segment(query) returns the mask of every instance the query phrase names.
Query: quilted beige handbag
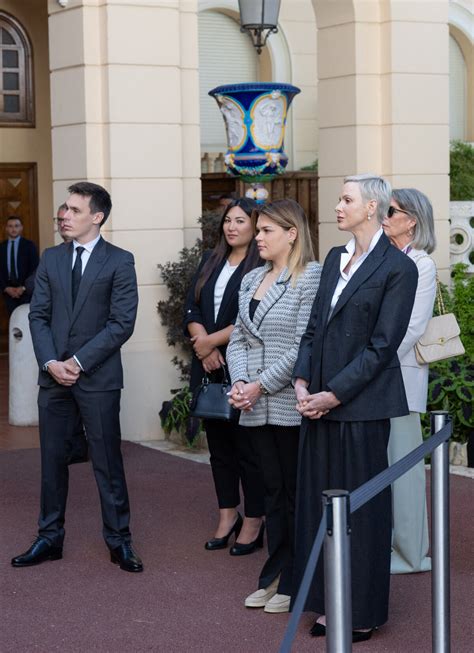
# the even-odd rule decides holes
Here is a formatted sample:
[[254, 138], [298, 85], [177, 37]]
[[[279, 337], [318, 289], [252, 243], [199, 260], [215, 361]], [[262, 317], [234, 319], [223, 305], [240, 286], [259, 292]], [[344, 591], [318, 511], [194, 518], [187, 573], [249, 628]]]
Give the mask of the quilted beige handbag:
[[465, 350], [460, 338], [460, 328], [455, 316], [453, 313], [446, 313], [444, 302], [442, 297], [440, 284], [437, 276], [437, 297], [438, 311], [439, 315], [431, 318], [424, 333], [415, 345], [415, 350], [416, 358], [419, 364], [425, 364], [454, 357], [465, 354]]

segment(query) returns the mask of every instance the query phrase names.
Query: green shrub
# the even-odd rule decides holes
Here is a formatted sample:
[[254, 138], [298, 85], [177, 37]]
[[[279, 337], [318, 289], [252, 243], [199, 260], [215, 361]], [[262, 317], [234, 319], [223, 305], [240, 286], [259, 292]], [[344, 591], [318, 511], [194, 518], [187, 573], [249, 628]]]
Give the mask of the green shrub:
[[204, 250], [212, 249], [217, 241], [221, 212], [206, 211], [199, 220], [202, 231], [202, 240], [198, 239], [192, 247], [182, 249], [178, 254], [178, 260], [158, 265], [164, 283], [168, 291], [168, 298], [158, 302], [157, 309], [161, 319], [161, 323], [166, 327], [166, 334], [167, 344], [176, 348], [177, 352], [172, 359], [172, 363], [180, 370], [180, 379], [185, 385], [181, 388], [169, 390], [174, 398], [162, 402], [162, 407], [159, 413], [163, 430], [167, 435], [174, 431], [182, 435], [184, 444], [191, 447], [201, 428], [200, 420], [190, 417], [189, 412], [191, 393], [189, 388], [190, 368], [192, 353], [192, 348], [188, 338], [184, 335], [183, 328], [184, 308], [186, 296]]
[[301, 167], [301, 170], [304, 171], [318, 171], [318, 159], [316, 158], [311, 164]]
[[450, 197], [451, 201], [470, 201], [474, 200], [474, 148], [470, 145], [461, 141], [452, 141], [450, 153]]
[[[427, 411], [447, 410], [453, 419], [453, 439], [462, 442], [467, 442], [470, 436], [474, 431], [474, 417], [473, 413], [474, 397], [474, 277], [467, 274], [467, 265], [460, 263], [453, 266], [451, 274], [453, 281], [451, 293], [445, 284], [441, 284], [442, 295], [446, 310], [455, 314], [461, 329], [461, 337], [465, 350], [464, 356], [437, 362], [430, 365], [428, 394]], [[422, 419], [425, 437], [430, 433], [429, 415], [425, 414]], [[440, 314], [435, 301], [434, 315]]]

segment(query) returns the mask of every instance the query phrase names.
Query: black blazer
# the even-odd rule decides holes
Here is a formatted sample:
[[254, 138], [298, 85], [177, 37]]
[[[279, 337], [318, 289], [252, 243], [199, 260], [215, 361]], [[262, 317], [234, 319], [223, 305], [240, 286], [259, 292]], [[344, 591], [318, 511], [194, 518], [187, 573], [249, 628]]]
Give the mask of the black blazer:
[[330, 305], [340, 274], [340, 256], [345, 247], [334, 247], [329, 253], [323, 268], [319, 290], [314, 303], [306, 332], [303, 336], [293, 375], [308, 380], [310, 394], [322, 391], [332, 391], [342, 404], [328, 413], [323, 419], [341, 421], [361, 421], [382, 419], [409, 414], [397, 351], [408, 327], [417, 287], [418, 271], [412, 260], [391, 244], [387, 237], [383, 234], [374, 249], [353, 276], [343, 291], [328, 321]]
[[[208, 251], [204, 253], [187, 295], [185, 305], [184, 330], [186, 335], [190, 335], [186, 326], [192, 322], [201, 323], [209, 334], [223, 329], [236, 322], [238, 311], [238, 296], [246, 258], [240, 264], [230, 278], [226, 287], [216, 320], [214, 316], [214, 291], [216, 282], [226, 262], [225, 258], [214, 271], [206, 284], [202, 287], [199, 302], [195, 302], [195, 289], [199, 275], [205, 263], [211, 255], [213, 251]], [[194, 389], [201, 381], [204, 375], [204, 370], [199, 359], [193, 354], [191, 370], [190, 388]], [[227, 347], [223, 346], [219, 348], [224, 358]]]
[[123, 385], [123, 375], [120, 352], [120, 348], [133, 333], [138, 303], [137, 285], [133, 255], [109, 243], [101, 238], [94, 248], [84, 272], [73, 309], [71, 289], [73, 243], [64, 243], [44, 251], [37, 272], [29, 316], [33, 344], [39, 367], [39, 386], [52, 387], [56, 383], [49, 373], [42, 371], [44, 364], [50, 360], [65, 360], [75, 354], [84, 369], [76, 383], [85, 391], [102, 391], [120, 389]]
[[[17, 264], [18, 280], [20, 285], [24, 285], [25, 280], [34, 272], [38, 265], [39, 259], [37, 248], [33, 241], [21, 237], [19, 243], [16, 262]], [[3, 292], [8, 285], [8, 265], [7, 261], [8, 251], [8, 239], [0, 243], [0, 290]]]

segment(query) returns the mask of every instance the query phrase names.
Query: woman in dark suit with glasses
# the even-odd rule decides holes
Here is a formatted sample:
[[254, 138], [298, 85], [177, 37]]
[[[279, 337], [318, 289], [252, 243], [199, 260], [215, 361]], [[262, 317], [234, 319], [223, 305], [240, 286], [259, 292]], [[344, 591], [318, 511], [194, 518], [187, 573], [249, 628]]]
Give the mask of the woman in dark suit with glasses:
[[[192, 390], [200, 383], [205, 373], [209, 374], [212, 381], [221, 381], [227, 346], [238, 313], [238, 293], [243, 275], [258, 265], [260, 261], [258, 251], [254, 242], [255, 228], [254, 222], [250, 216], [257, 205], [253, 200], [242, 198], [229, 203], [224, 212], [219, 228], [219, 238], [214, 250], [205, 253], [195, 276], [187, 297], [185, 309], [185, 329], [192, 341], [194, 350], [190, 385]], [[219, 508], [219, 521], [214, 536], [205, 543], [205, 549], [212, 551], [226, 548], [230, 537], [235, 534], [235, 544], [230, 550], [230, 555], [246, 555], [263, 546], [263, 488], [257, 456], [251, 440], [244, 429], [235, 424], [218, 420], [203, 420], [210, 452], [210, 459]], [[242, 486], [244, 501], [244, 519], [237, 510], [240, 500], [240, 482]]]

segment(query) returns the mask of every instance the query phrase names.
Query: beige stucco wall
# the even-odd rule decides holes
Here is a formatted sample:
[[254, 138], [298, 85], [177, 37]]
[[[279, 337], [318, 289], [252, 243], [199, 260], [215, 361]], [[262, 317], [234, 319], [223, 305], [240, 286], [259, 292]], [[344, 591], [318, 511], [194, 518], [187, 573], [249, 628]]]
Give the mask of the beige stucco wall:
[[409, 3], [400, 0], [364, 2], [314, 0], [318, 30], [320, 178], [319, 188], [320, 208], [320, 254], [322, 258], [333, 245], [347, 241], [347, 234], [339, 233], [334, 223], [334, 209], [344, 175], [367, 172], [375, 172], [386, 176], [395, 187], [416, 186], [430, 197], [434, 206], [438, 244], [435, 258], [445, 278], [449, 267], [449, 205], [448, 24], [448, 1]]
[[104, 236], [113, 243], [134, 252], [139, 286], [139, 311], [134, 335], [124, 348], [125, 386], [122, 403], [122, 425], [124, 438], [143, 440], [161, 436], [158, 413], [162, 401], [170, 396], [168, 390], [178, 384], [177, 373], [170, 363], [173, 353], [166, 345], [165, 334], [156, 311], [156, 303], [166, 295], [156, 264], [174, 259], [188, 237], [193, 240], [197, 217], [200, 212], [200, 164], [197, 72], [197, 28], [196, 3], [190, 0], [179, 1], [137, 0], [132, 4], [117, 0], [70, 0], [67, 9], [60, 9], [55, 1], [49, 0], [49, 10], [54, 194], [56, 203], [66, 197], [66, 187], [73, 180], [87, 178], [104, 185], [112, 192], [113, 212], [104, 229]]
[[35, 103], [35, 127], [0, 127], [0, 163], [37, 162], [38, 213], [40, 245], [42, 249], [53, 244], [53, 235], [52, 166], [51, 151], [50, 86], [48, 56], [48, 19], [46, 2], [41, 0], [0, 0], [0, 9], [9, 13], [21, 23], [31, 40], [33, 52]]

